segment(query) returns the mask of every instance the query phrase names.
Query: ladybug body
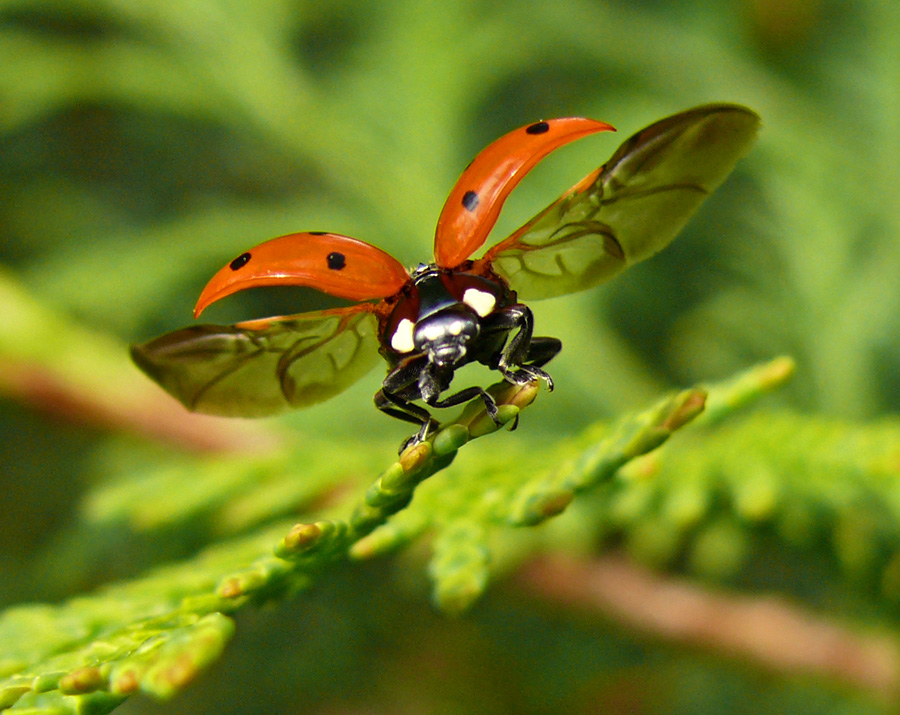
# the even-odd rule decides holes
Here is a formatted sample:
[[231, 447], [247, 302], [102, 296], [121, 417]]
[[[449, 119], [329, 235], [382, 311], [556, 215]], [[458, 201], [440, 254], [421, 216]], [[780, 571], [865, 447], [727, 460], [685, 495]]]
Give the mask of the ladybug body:
[[430, 406], [441, 408], [458, 405], [477, 397], [483, 400], [490, 416], [496, 417], [497, 407], [492, 397], [480, 387], [470, 387], [442, 399], [440, 394], [449, 389], [455, 371], [468, 363], [477, 362], [499, 371], [510, 382], [521, 384], [540, 378], [552, 389], [552, 380], [540, 367], [559, 352], [562, 342], [553, 338], [532, 338], [533, 315], [528, 307], [517, 302], [515, 293], [501, 280], [488, 278], [464, 271], [445, 271], [432, 264], [421, 264], [412, 272], [411, 281], [384, 325], [381, 334], [382, 353], [392, 367], [375, 397], [376, 406], [387, 414], [422, 426], [418, 438], [422, 438], [435, 423], [429, 412], [413, 402], [420, 399]]
[[298, 233], [272, 239], [238, 256], [213, 276], [197, 300], [195, 318], [212, 302], [246, 288], [274, 285], [306, 286], [356, 302], [348, 307], [249, 321], [231, 325], [199, 325], [172, 332], [130, 350], [137, 365], [190, 410], [226, 416], [258, 417], [327, 400], [367, 373], [381, 353], [390, 367], [374, 402], [382, 412], [421, 426], [410, 441], [423, 441], [437, 424], [428, 407], [445, 408], [479, 398], [495, 420], [498, 407], [482, 387], [469, 387], [448, 395], [455, 371], [468, 363], [481, 363], [515, 385], [543, 379], [551, 390], [554, 383], [542, 367], [562, 349], [558, 338], [533, 337], [533, 312], [522, 302], [588, 289], [664, 248], [675, 236], [703, 199], [723, 181], [754, 140], [760, 118], [744, 106], [721, 104], [698, 107], [664, 119], [634, 134], [602, 165], [522, 227], [477, 258], [471, 257], [486, 241], [508, 194], [538, 161], [556, 148], [589, 134], [613, 130], [607, 123], [576, 117], [540, 121], [506, 134], [483, 150], [464, 171], [446, 201], [436, 227], [433, 262], [409, 270], [384, 251], [357, 239], [325, 232]]

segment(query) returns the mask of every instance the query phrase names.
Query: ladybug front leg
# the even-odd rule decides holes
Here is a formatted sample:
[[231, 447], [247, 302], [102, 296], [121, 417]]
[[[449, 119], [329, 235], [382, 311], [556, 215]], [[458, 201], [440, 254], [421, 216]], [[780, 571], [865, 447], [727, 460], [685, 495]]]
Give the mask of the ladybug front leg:
[[423, 441], [432, 430], [437, 428], [438, 423], [426, 409], [412, 402], [422, 396], [420, 386], [421, 377], [425, 372], [428, 365], [426, 356], [417, 356], [403, 361], [393, 368], [384, 379], [382, 387], [375, 395], [374, 400], [376, 407], [383, 412], [398, 419], [420, 425], [420, 431], [401, 446], [401, 452], [411, 443]]
[[419, 377], [418, 386], [420, 396], [427, 404], [441, 409], [463, 404], [477, 397], [482, 399], [487, 413], [495, 423], [499, 424], [497, 404], [493, 397], [480, 387], [475, 386], [464, 389], [441, 400], [440, 393], [449, 387], [453, 374], [452, 370], [446, 368], [442, 369], [430, 361], [423, 369]]
[[493, 368], [498, 370], [509, 383], [521, 385], [539, 378], [547, 383], [548, 390], [552, 391], [554, 387], [553, 379], [539, 367], [547, 362], [561, 350], [561, 342], [553, 338], [538, 338], [533, 340], [533, 314], [527, 306], [520, 304], [515, 304], [491, 315], [486, 327], [491, 331], [515, 332], [496, 357], [496, 364], [490, 364]]

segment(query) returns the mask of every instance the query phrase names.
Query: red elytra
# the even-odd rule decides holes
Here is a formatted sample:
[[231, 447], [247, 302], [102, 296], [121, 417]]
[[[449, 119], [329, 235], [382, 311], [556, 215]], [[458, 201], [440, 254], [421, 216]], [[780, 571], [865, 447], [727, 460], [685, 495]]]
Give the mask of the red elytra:
[[[249, 252], [250, 258], [238, 267], [232, 267], [244, 254], [213, 276], [201, 294], [194, 310], [195, 318], [210, 304], [237, 291], [252, 287], [285, 285], [313, 287], [334, 296], [354, 300], [386, 298], [398, 292], [410, 278], [404, 266], [384, 251], [357, 239], [337, 234], [305, 232], [286, 235], [260, 244]], [[574, 117], [539, 122], [509, 133], [489, 145], [465, 170], [445, 203], [437, 225], [434, 248], [435, 262], [440, 268], [455, 269], [483, 244], [499, 215], [503, 203], [513, 189], [537, 162], [556, 148], [589, 134], [615, 130], [609, 124], [589, 119]], [[327, 259], [332, 252], [344, 256], [346, 262], [338, 269], [331, 268]]]
[[[456, 268], [485, 242], [499, 215], [505, 199], [526, 174], [543, 158], [556, 149], [577, 139], [599, 132], [616, 130], [610, 124], [590, 119], [573, 117], [541, 121], [505, 135], [485, 148], [464, 171], [451, 192], [438, 219], [434, 244], [435, 263], [442, 268]], [[465, 207], [467, 193], [477, 196], [477, 206], [470, 210]]]
[[312, 287], [334, 296], [352, 300], [366, 300], [383, 298], [399, 292], [409, 279], [409, 274], [403, 266], [389, 254], [365, 242], [339, 234], [306, 232], [287, 235], [264, 242], [236, 259], [216, 273], [201, 293], [194, 310], [194, 316], [198, 317], [210, 304], [238, 291], [254, 287], [284, 285]]

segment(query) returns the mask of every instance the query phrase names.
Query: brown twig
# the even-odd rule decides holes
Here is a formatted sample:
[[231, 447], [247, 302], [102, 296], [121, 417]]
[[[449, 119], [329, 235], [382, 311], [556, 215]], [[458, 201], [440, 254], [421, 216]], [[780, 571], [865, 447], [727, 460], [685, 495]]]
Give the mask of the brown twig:
[[555, 554], [535, 561], [522, 570], [519, 579], [525, 587], [547, 600], [602, 614], [650, 635], [750, 660], [778, 672], [814, 674], [831, 677], [884, 696], [897, 696], [900, 683], [900, 651], [896, 642], [883, 636], [861, 634], [812, 614], [777, 597], [755, 597], [712, 592], [686, 580], [659, 575], [618, 556], [605, 556], [592, 561], [581, 561]]
[[147, 390], [137, 383], [115, 393], [115, 399], [110, 399], [109, 393], [92, 392], [40, 366], [0, 359], [0, 391], [27, 406], [64, 421], [107, 429], [126, 431], [192, 451], [202, 452], [259, 451], [275, 448], [281, 441], [274, 431], [242, 422], [191, 414], [161, 391], [153, 395], [154, 386], [147, 381]]

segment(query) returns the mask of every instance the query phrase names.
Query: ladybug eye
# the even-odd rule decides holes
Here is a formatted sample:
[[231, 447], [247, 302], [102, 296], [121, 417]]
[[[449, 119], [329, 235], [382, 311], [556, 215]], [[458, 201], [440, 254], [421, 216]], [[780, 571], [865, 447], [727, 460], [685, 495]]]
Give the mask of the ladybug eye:
[[344, 268], [346, 264], [345, 254], [338, 252], [333, 252], [328, 254], [326, 259], [327, 261], [328, 268], [332, 270], [340, 270]]
[[229, 266], [231, 270], [235, 271], [239, 269], [248, 263], [252, 255], [248, 252], [245, 252], [230, 263]]

